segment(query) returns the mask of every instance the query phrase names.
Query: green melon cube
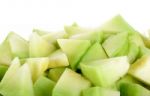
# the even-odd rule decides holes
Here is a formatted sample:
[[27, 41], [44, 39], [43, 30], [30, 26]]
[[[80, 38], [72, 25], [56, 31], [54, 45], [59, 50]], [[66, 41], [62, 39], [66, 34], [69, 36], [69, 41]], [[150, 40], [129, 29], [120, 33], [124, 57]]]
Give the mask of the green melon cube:
[[106, 88], [98, 87], [93, 87], [83, 90], [82, 95], [83, 96], [120, 96], [120, 92], [118, 91], [111, 90]]
[[65, 70], [56, 84], [53, 90], [53, 92], [52, 96], [81, 96], [82, 89], [83, 90], [89, 88], [91, 85], [91, 83], [79, 74], [75, 72], [70, 69], [66, 68], [68, 69], [65, 69]]
[[118, 80], [122, 77], [128, 72], [129, 66], [128, 60], [126, 56], [121, 56], [123, 57], [117, 57], [108, 59], [100, 60], [93, 61], [89, 62], [83, 62], [85, 63], [81, 64], [81, 68], [83, 75], [87, 78], [96, 86], [108, 87], [109, 88], [113, 86], [116, 82]]
[[55, 85], [55, 82], [54, 82], [47, 78], [43, 76], [41, 76], [41, 78], [40, 76], [34, 84], [34, 90], [35, 96], [52, 96], [52, 91]]

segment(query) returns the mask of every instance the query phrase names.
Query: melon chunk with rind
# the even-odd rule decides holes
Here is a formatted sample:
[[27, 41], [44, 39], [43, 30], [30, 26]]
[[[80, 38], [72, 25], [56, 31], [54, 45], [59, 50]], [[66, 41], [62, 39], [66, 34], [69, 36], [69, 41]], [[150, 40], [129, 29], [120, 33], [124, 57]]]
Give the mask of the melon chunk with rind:
[[79, 40], [65, 39], [58, 39], [57, 41], [62, 51], [67, 55], [69, 62], [70, 65], [72, 69], [76, 69], [78, 66], [78, 64], [83, 55], [85, 54], [88, 49], [91, 45], [90, 41], [88, 40]]
[[27, 65], [28, 64], [31, 71], [32, 79], [34, 83], [39, 77], [43, 75], [46, 70], [48, 69], [49, 59], [48, 57], [42, 57], [40, 58], [28, 58], [26, 61]]
[[150, 96], [150, 91], [142, 86], [138, 84], [127, 83], [123, 83], [120, 88], [121, 95], [119, 96]]
[[128, 33], [124, 32], [120, 33], [117, 33], [119, 34], [110, 37], [104, 41], [102, 45], [104, 49], [109, 57], [119, 56], [123, 56], [123, 55], [127, 54], [128, 50]]
[[47, 78], [47, 77], [42, 76], [38, 78], [36, 82], [35, 81], [33, 88], [34, 86], [34, 90], [35, 96], [52, 96], [52, 91], [55, 85], [55, 82]]
[[10, 32], [7, 37], [5, 41], [6, 42], [8, 42], [10, 46], [12, 54], [13, 54], [13, 57], [25, 58], [29, 57], [29, 43], [23, 38], [17, 34], [13, 32]]
[[142, 82], [148, 85], [150, 85], [150, 74], [149, 76], [150, 68], [150, 56], [146, 55], [142, 57], [133, 64], [132, 65], [130, 68], [129, 72], [128, 73]]
[[93, 87], [83, 90], [82, 95], [83, 96], [120, 96], [120, 92], [118, 91], [113, 90], [105, 88], [99, 87]]
[[29, 53], [30, 57], [45, 57], [49, 55], [56, 49], [54, 45], [49, 43], [47, 43], [49, 42], [45, 40], [38, 35], [39, 34], [33, 33], [31, 37], [30, 36], [29, 45]]
[[[23, 65], [16, 70], [15, 71], [11, 76], [9, 80], [7, 80], [6, 79], [5, 77], [5, 79], [6, 81], [1, 82], [0, 85], [0, 93], [5, 96], [34, 96], [33, 85], [31, 78], [31, 74], [30, 71], [28, 64], [25, 64]], [[13, 75], [13, 79], [12, 77]]]
[[128, 61], [128, 58], [125, 56], [121, 56], [123, 57], [118, 57], [106, 59], [93, 61], [89, 62], [83, 62], [85, 63], [81, 64], [81, 68], [83, 75], [87, 78], [96, 86], [106, 87], [109, 88], [113, 86], [116, 82], [118, 80], [125, 75], [128, 71], [130, 65]]
[[56, 84], [53, 90], [53, 92], [52, 96], [80, 96], [82, 91], [83, 90], [89, 88], [91, 85], [91, 83], [86, 79], [79, 74], [75, 72], [70, 69], [66, 68], [65, 70]]
[[69, 66], [69, 63], [67, 55], [61, 50], [58, 50], [56, 51], [49, 56], [49, 63], [48, 67], [51, 68], [62, 67]]

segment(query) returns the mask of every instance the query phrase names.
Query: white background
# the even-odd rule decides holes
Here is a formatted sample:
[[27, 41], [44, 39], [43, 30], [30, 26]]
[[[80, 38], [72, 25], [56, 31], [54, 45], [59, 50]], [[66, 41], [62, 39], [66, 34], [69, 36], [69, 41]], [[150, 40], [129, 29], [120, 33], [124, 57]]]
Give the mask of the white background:
[[106, 21], [112, 17], [118, 14], [120, 14], [133, 26], [138, 30], [143, 33], [147, 33], [146, 32], [150, 27], [150, 0], [0, 0], [0, 41], [2, 41], [8, 32], [13, 31], [17, 33], [26, 38], [30, 35], [33, 28], [39, 28], [52, 31], [61, 30], [62, 30], [64, 25], [68, 25], [76, 21], [79, 25], [87, 27], [95, 27], [99, 26]]

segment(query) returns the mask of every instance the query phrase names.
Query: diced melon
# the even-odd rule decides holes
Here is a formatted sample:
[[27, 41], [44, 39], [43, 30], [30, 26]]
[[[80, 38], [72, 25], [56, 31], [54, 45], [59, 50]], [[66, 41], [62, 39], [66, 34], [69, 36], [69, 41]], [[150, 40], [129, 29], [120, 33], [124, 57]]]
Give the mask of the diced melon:
[[2, 65], [0, 65], [0, 79], [1, 81], [6, 72], [8, 68], [8, 66]]
[[93, 87], [83, 90], [82, 95], [83, 96], [120, 96], [120, 92], [118, 91], [111, 90], [106, 88], [98, 87]]
[[49, 63], [48, 67], [51, 68], [62, 67], [69, 66], [69, 63], [67, 55], [61, 50], [58, 50], [56, 51], [49, 56]]
[[123, 83], [125, 84], [122, 84], [120, 89], [121, 95], [119, 96], [150, 96], [150, 91], [147, 89], [138, 84], [133, 84], [129, 83], [131, 84], [127, 83]]
[[109, 57], [120, 56], [122, 56], [128, 53], [128, 33], [124, 32], [120, 33], [117, 33], [119, 34], [112, 36], [105, 40], [103, 44], [102, 45], [106, 52]]
[[103, 59], [107, 58], [107, 56], [104, 50], [101, 45], [102, 44], [100, 44], [97, 42], [95, 43], [91, 46], [87, 52], [83, 57], [81, 61], [82, 62], [94, 61], [95, 60]]
[[28, 58], [26, 61], [27, 65], [28, 64], [31, 71], [32, 79], [34, 83], [40, 76], [44, 74], [44, 72], [48, 69], [49, 59], [48, 57], [42, 57], [40, 58]]
[[10, 32], [7, 37], [5, 41], [6, 42], [8, 42], [10, 46], [13, 56], [14, 57], [25, 58], [29, 57], [29, 45], [27, 41], [25, 39], [13, 32]]
[[83, 75], [87, 78], [96, 86], [108, 87], [108, 88], [113, 86], [117, 80], [118, 80], [122, 77], [128, 72], [129, 66], [130, 65], [128, 61], [128, 58], [125, 56], [121, 56], [123, 57], [108, 58], [110, 59], [99, 60], [88, 62], [83, 62], [85, 63], [81, 64], [81, 68]]
[[89, 88], [91, 85], [91, 83], [79, 74], [75, 72], [70, 69], [66, 69], [63, 73], [58, 81], [55, 86], [53, 90], [53, 92], [52, 96], [81, 96], [82, 89], [83, 90]]
[[150, 49], [146, 47], [142, 46], [140, 46], [139, 58], [140, 57], [141, 57], [145, 55], [149, 55], [150, 57]]
[[91, 44], [89, 40], [78, 40], [64, 39], [58, 39], [57, 41], [62, 51], [67, 55], [69, 62], [70, 65], [72, 69], [76, 69], [78, 66], [78, 64], [83, 55], [85, 54], [88, 49], [91, 45]]
[[[24, 64], [24, 65], [20, 67], [17, 65], [19, 64], [14, 64], [14, 66], [13, 64], [11, 68], [10, 66], [10, 70], [9, 68], [7, 73], [6, 76], [9, 76], [9, 78], [2, 79], [2, 82], [0, 84], [0, 93], [4, 96], [34, 96], [33, 85], [31, 78], [31, 75], [30, 70], [27, 64]], [[13, 68], [13, 70], [12, 67], [19, 67], [19, 68], [15, 68], [17, 69]], [[9, 71], [9, 73], [12, 72], [11, 75], [11, 77], [10, 74], [8, 74]]]
[[101, 26], [101, 30], [102, 30], [106, 33], [110, 33], [125, 32], [135, 32], [135, 29], [130, 26], [123, 18], [121, 15], [117, 15], [115, 16], [110, 20], [109, 20]]
[[139, 46], [138, 46], [134, 43], [129, 42], [129, 51], [127, 55], [128, 55], [129, 62], [132, 63], [138, 58], [139, 53], [140, 49], [139, 51]]
[[48, 76], [51, 80], [56, 81], [58, 81], [61, 76], [66, 68], [65, 67], [62, 67], [58, 68], [54, 68], [49, 70]]
[[138, 60], [133, 64], [132, 65], [130, 68], [129, 73], [131, 75], [138, 79], [144, 83], [148, 85], [150, 85], [150, 73], [149, 75], [150, 71], [150, 56], [146, 56], [148, 55], [144, 56]]
[[34, 90], [35, 96], [52, 96], [52, 91], [55, 84], [56, 83], [47, 78], [43, 76], [42, 76], [40, 77], [39, 77], [37, 81], [34, 83]]
[[13, 57], [10, 46], [8, 42], [3, 42], [0, 46], [0, 64], [9, 65], [10, 65], [11, 61], [12, 61]]
[[49, 43], [47, 43], [49, 42], [45, 40], [38, 35], [39, 34], [33, 33], [29, 41], [29, 51], [30, 57], [44, 57], [49, 55], [56, 49], [55, 46]]
[[36, 29], [36, 28], [31, 31], [34, 33], [36, 33], [41, 36], [49, 33], [50, 32], [40, 29]]

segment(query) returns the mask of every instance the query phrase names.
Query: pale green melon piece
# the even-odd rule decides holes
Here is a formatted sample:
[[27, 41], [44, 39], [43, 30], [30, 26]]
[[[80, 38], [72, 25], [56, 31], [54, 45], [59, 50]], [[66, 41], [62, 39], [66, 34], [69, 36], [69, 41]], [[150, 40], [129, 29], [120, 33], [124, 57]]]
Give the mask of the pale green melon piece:
[[147, 55], [142, 57], [133, 64], [132, 65], [130, 68], [129, 72], [128, 73], [139, 80], [148, 85], [150, 85], [150, 73], [149, 75], [150, 71], [150, 56]]
[[115, 91], [110, 89], [99, 87], [93, 87], [83, 90], [82, 95], [83, 96], [120, 96], [120, 92], [119, 91]]
[[41, 37], [50, 43], [56, 45], [57, 45], [57, 39], [61, 39], [69, 37], [68, 36], [68, 34], [67, 33], [62, 31], [63, 32], [59, 31], [61, 32], [51, 32], [44, 35]]
[[44, 74], [44, 73], [48, 68], [49, 62], [49, 58], [47, 57], [43, 57], [39, 58], [28, 58], [26, 61], [27, 65], [28, 64], [31, 71], [32, 79], [34, 83], [40, 76]]
[[29, 51], [30, 57], [44, 57], [49, 55], [56, 49], [55, 46], [49, 43], [38, 35], [39, 34], [33, 33], [29, 41]]
[[81, 96], [82, 89], [83, 90], [89, 88], [91, 85], [91, 83], [79, 74], [75, 72], [70, 69], [66, 68], [65, 70], [56, 84], [53, 90], [53, 92], [52, 96]]
[[138, 57], [140, 50], [139, 46], [138, 46], [134, 43], [129, 42], [129, 51], [127, 55], [128, 55], [129, 62], [132, 64]]
[[0, 65], [0, 79], [1, 81], [3, 77], [8, 69], [8, 66], [4, 65]]
[[13, 56], [14, 57], [25, 58], [29, 57], [29, 45], [27, 41], [23, 38], [17, 34], [13, 32], [10, 32], [7, 37], [5, 41], [6, 42], [8, 42], [10, 46]]
[[11, 61], [12, 61], [13, 57], [10, 46], [8, 42], [3, 42], [0, 46], [0, 64], [9, 65], [10, 65]]
[[70, 65], [72, 69], [76, 69], [78, 66], [78, 64], [83, 55], [85, 54], [88, 49], [91, 45], [90, 41], [88, 40], [79, 40], [65, 39], [58, 39], [57, 41], [62, 51], [67, 55], [69, 62]]
[[81, 64], [81, 68], [83, 75], [87, 78], [96, 86], [107, 87], [109, 88], [113, 86], [116, 82], [118, 80], [125, 75], [128, 71], [130, 65], [128, 61], [128, 58], [125, 56], [121, 56], [123, 57], [118, 57], [106, 59], [93, 61], [89, 62], [83, 62], [85, 63]]
[[102, 37], [103, 33], [98, 31], [98, 32], [95, 30], [92, 31], [94, 32], [89, 32], [76, 34], [69, 37], [71, 39], [84, 40], [89, 40], [93, 43], [96, 42], [100, 42], [101, 43], [103, 39], [103, 35]]
[[139, 58], [140, 57], [141, 57], [145, 55], [149, 55], [150, 57], [150, 49], [146, 47], [142, 46], [140, 46]]
[[40, 29], [35, 28], [31, 31], [34, 33], [36, 33], [41, 36], [44, 35], [48, 34], [50, 32]]
[[128, 33], [124, 32], [120, 33], [117, 33], [119, 34], [110, 37], [104, 41], [102, 45], [104, 49], [109, 57], [120, 56], [126, 55], [128, 52]]
[[62, 67], [69, 66], [69, 63], [67, 55], [61, 50], [58, 50], [56, 51], [49, 56], [49, 63], [48, 67], [51, 68]]
[[95, 60], [103, 59], [107, 58], [107, 56], [104, 50], [101, 45], [102, 44], [100, 44], [97, 42], [95, 43], [91, 46], [87, 52], [83, 57], [81, 61], [82, 62], [94, 61]]
[[48, 77], [52, 80], [57, 82], [58, 81], [60, 77], [63, 73], [66, 68], [62, 67], [58, 68], [54, 68], [49, 70]]
[[121, 95], [119, 96], [150, 96], [150, 91], [147, 89], [138, 84], [127, 83], [123, 83], [125, 84], [122, 84], [120, 89]]
[[105, 32], [103, 33], [110, 33], [114, 34], [112, 33], [123, 32], [135, 32], [135, 29], [130, 26], [121, 15], [117, 14], [119, 15], [114, 16], [113, 18], [109, 20], [101, 26], [101, 30]]
[[[24, 66], [19, 67], [18, 65], [19, 64], [16, 64], [12, 65], [6, 74], [6, 76], [9, 76], [9, 78], [7, 78], [4, 76], [6, 78], [1, 80], [3, 81], [0, 83], [0, 93], [4, 96], [34, 96], [33, 85], [32, 83], [30, 70], [27, 64], [22, 65]], [[15, 69], [15, 68], [12, 69], [12, 67], [18, 67], [18, 68]], [[12, 72], [10, 77], [10, 74], [7, 73], [10, 72], [8, 73]]]
[[41, 76], [41, 78], [40, 76], [34, 84], [34, 90], [35, 96], [52, 96], [52, 91], [55, 84], [56, 83], [51, 80], [43, 76]]

